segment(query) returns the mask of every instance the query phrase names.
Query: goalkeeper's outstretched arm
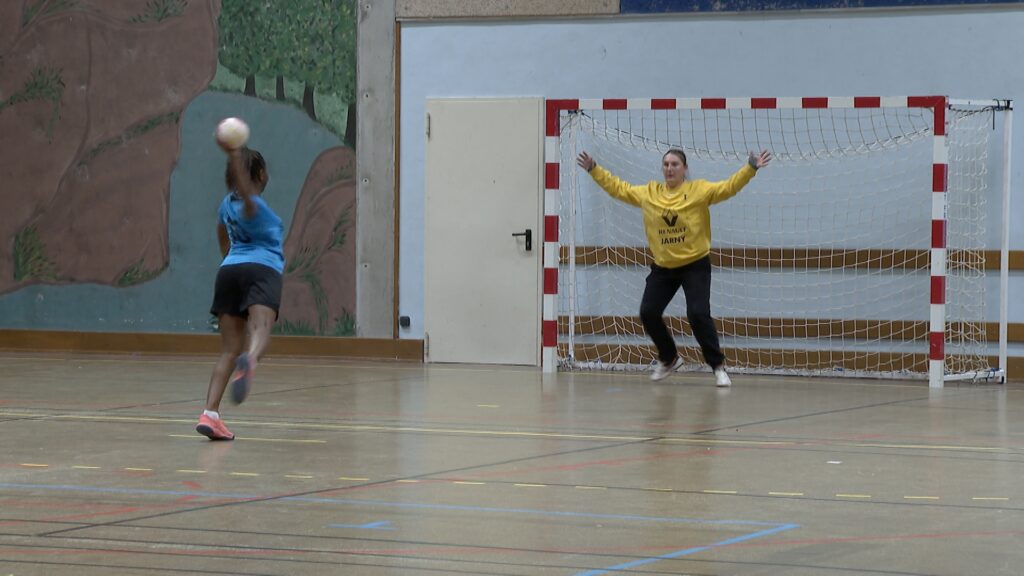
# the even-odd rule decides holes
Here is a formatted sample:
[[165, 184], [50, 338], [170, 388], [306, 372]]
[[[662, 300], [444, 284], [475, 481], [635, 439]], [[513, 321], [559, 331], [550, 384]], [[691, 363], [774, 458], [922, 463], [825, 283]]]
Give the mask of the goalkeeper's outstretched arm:
[[753, 177], [757, 170], [767, 165], [772, 159], [771, 152], [764, 150], [758, 154], [750, 152], [748, 158], [747, 163], [728, 179], [711, 183], [708, 192], [708, 204], [716, 204], [735, 196]]
[[649, 193], [647, 186], [635, 186], [620, 179], [603, 168], [585, 151], [580, 153], [577, 159], [577, 164], [588, 172], [598, 185], [614, 198], [635, 206], [640, 206], [643, 200]]

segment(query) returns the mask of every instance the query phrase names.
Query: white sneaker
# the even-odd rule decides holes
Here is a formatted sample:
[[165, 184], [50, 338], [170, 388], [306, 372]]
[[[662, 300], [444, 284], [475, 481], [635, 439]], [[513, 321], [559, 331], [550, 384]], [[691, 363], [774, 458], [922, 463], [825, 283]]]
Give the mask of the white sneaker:
[[716, 387], [731, 387], [731, 380], [728, 375], [725, 369], [720, 367], [720, 368], [713, 370], [716, 378]]
[[682, 357], [677, 355], [674, 361], [669, 364], [664, 364], [659, 361], [656, 364], [653, 372], [649, 378], [653, 381], [660, 381], [667, 377], [673, 372], [683, 365]]

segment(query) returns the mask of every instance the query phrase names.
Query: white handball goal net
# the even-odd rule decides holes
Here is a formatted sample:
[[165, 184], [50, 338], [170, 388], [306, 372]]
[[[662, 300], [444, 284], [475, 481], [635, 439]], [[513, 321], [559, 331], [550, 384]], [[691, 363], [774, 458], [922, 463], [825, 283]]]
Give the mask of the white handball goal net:
[[[989, 376], [995, 373], [990, 360], [986, 280], [987, 203], [999, 198], [999, 169], [992, 170], [993, 125], [998, 106], [947, 107], [944, 97], [942, 115], [928, 107], [901, 106], [786, 108], [607, 108], [562, 110], [558, 118], [558, 215], [557, 362], [562, 369], [649, 369], [657, 356], [639, 321], [638, 309], [651, 259], [639, 209], [610, 198], [574, 161], [583, 150], [619, 178], [637, 185], [661, 179], [661, 157], [672, 147], [686, 151], [690, 179], [725, 180], [744, 164], [750, 151], [769, 150], [775, 158], [735, 197], [712, 207], [712, 311], [730, 370], [737, 372], [923, 378], [939, 369], [943, 378]], [[666, 311], [666, 320], [688, 367], [699, 370], [704, 363], [686, 320], [684, 297], [681, 289]], [[944, 124], [945, 137], [937, 137], [936, 118]], [[944, 178], [945, 194], [935, 194], [938, 180]]]

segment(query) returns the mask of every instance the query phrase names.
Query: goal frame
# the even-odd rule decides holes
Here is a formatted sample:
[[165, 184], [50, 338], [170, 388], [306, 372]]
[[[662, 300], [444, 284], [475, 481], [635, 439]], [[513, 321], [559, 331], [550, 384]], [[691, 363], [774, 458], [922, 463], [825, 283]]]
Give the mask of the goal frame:
[[[747, 110], [770, 109], [885, 108], [921, 108], [931, 110], [933, 117], [933, 159], [931, 167], [932, 196], [931, 200], [930, 285], [929, 302], [930, 310], [927, 357], [929, 387], [941, 388], [945, 381], [984, 378], [1005, 382], [1007, 363], [1009, 216], [1011, 160], [1012, 101], [991, 99], [955, 99], [944, 96], [779, 97], [697, 98], [574, 98], [545, 99], [544, 171], [543, 292], [541, 348], [543, 372], [556, 372], [558, 360], [558, 299], [561, 144], [561, 119], [565, 113], [586, 110]], [[1000, 256], [999, 368], [989, 372], [954, 375], [945, 375], [947, 220], [948, 164], [947, 109], [953, 105], [992, 106], [1004, 111], [1004, 130], [1002, 192], [1002, 232]]]

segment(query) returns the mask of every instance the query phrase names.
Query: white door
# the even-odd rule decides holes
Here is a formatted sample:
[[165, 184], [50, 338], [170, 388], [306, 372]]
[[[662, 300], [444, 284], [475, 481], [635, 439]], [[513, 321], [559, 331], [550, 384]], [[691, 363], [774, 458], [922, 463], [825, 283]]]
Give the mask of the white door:
[[[541, 99], [455, 100], [428, 100], [427, 123], [425, 207], [424, 320], [427, 362], [442, 362], [540, 365], [541, 256], [543, 247], [541, 206], [542, 188], [542, 103]], [[522, 234], [529, 231], [531, 249]]]

